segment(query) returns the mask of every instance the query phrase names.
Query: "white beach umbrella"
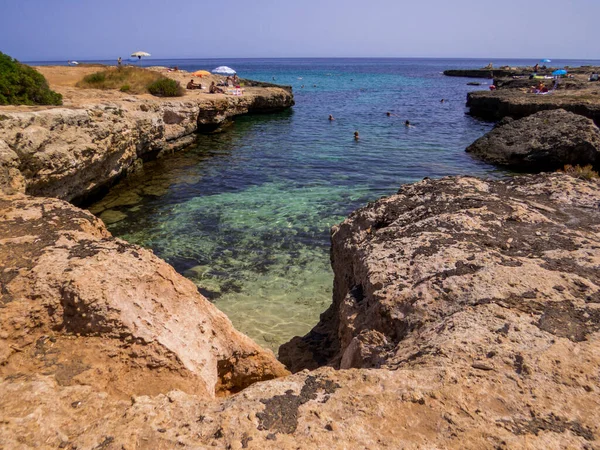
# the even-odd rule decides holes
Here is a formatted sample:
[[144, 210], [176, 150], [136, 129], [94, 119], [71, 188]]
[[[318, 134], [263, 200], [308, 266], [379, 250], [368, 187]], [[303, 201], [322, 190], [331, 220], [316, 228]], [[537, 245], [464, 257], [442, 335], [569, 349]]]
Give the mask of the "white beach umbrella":
[[152, 55], [148, 53], [143, 51], [137, 51], [133, 53], [132, 52], [131, 57], [137, 57], [140, 62], [142, 57], [148, 57]]
[[212, 70], [212, 73], [216, 74], [225, 75], [235, 75], [236, 71], [229, 67], [225, 66], [220, 66]]

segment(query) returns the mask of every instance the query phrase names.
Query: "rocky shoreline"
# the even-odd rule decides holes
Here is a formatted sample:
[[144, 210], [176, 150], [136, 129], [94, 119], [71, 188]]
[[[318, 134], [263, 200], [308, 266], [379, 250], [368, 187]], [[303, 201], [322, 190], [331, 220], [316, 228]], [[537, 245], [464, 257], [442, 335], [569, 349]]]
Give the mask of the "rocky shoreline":
[[[141, 98], [33, 111], [0, 110], [0, 245], [0, 448], [124, 449], [219, 448], [235, 449], [412, 448], [497, 449], [534, 448], [596, 448], [600, 433], [600, 381], [597, 374], [600, 363], [600, 186], [598, 180], [583, 180], [556, 173], [489, 181], [468, 177], [450, 177], [402, 186], [398, 193], [360, 208], [331, 230], [331, 260], [335, 275], [333, 302], [310, 333], [280, 347], [279, 360], [233, 328], [229, 320], [199, 293], [196, 287], [150, 251], [112, 237], [99, 219], [65, 201], [78, 201], [136, 168], [146, 158], [164, 155], [184, 144], [205, 124], [218, 125], [231, 115], [277, 109], [294, 102], [288, 90], [259, 86], [263, 94], [174, 101]], [[523, 132], [514, 123], [511, 132]]]
[[487, 91], [472, 92], [468, 94], [467, 103], [471, 115], [488, 120], [499, 120], [504, 117], [521, 118], [542, 111], [561, 109], [590, 118], [597, 124], [600, 124], [600, 97], [595, 94], [588, 96], [580, 95], [546, 96], [498, 90], [493, 92]]
[[[457, 77], [490, 79], [499, 78], [528, 76], [534, 71], [532, 67], [506, 67], [492, 68], [468, 69], [450, 69], [443, 72], [444, 76]], [[600, 68], [595, 66], [583, 66], [581, 67], [569, 68], [569, 72], [579, 74], [588, 74], [594, 71], [598, 72]], [[540, 75], [551, 75], [553, 71], [560, 69], [551, 67], [544, 69], [538, 69], [537, 73]]]
[[32, 195], [60, 198], [77, 204], [140, 167], [143, 161], [159, 157], [187, 146], [194, 141], [198, 132], [212, 132], [234, 117], [238, 115], [281, 111], [294, 105], [292, 89], [261, 83], [256, 86], [248, 86], [243, 96], [211, 95], [189, 91], [182, 99], [162, 99], [146, 95], [127, 95], [116, 92], [89, 98], [83, 90], [69, 87], [55, 89], [65, 95], [67, 107], [46, 108], [0, 107], [0, 186], [9, 193], [22, 192]]
[[[467, 152], [483, 160], [521, 172], [536, 172], [559, 169], [566, 165], [593, 165], [597, 170], [600, 166], [597, 156], [600, 149], [598, 143], [600, 119], [600, 83], [589, 81], [589, 70], [598, 71], [596, 67], [569, 69], [572, 78], [551, 79], [553, 77], [532, 79], [528, 76], [499, 77], [494, 79], [495, 90], [482, 90], [468, 93], [466, 105], [470, 115], [486, 120], [499, 121], [495, 129], [467, 148]], [[540, 83], [544, 84], [542, 93], [536, 91]]]
[[332, 231], [332, 262], [335, 274], [334, 302], [313, 332], [282, 347], [281, 358], [296, 374], [289, 377], [273, 356], [233, 329], [227, 318], [197, 293], [195, 287], [149, 251], [111, 237], [97, 218], [60, 200], [19, 195], [2, 196], [0, 230], [2, 289], [0, 359], [0, 443], [7, 448], [99, 448], [111, 449], [224, 448], [397, 448], [398, 442], [408, 448], [595, 448], [600, 428], [595, 418], [600, 412], [600, 383], [598, 376], [600, 335], [599, 220], [600, 191], [597, 183], [557, 174], [521, 177], [494, 182], [461, 176], [403, 186], [398, 194], [362, 207]]
[[[518, 119], [543, 111], [562, 109], [589, 118], [600, 126], [600, 83], [587, 81], [591, 72], [589, 68], [580, 68], [579, 72], [570, 68], [570, 73], [575, 78], [560, 79], [556, 87], [553, 78], [543, 79], [529, 79], [529, 76], [509, 77], [495, 76], [494, 83], [496, 90], [482, 90], [469, 93], [467, 97], [467, 105], [470, 115], [488, 120], [496, 121], [506, 117]], [[539, 82], [543, 82], [550, 92], [543, 95], [530, 92]], [[592, 69], [600, 71], [597, 67]]]

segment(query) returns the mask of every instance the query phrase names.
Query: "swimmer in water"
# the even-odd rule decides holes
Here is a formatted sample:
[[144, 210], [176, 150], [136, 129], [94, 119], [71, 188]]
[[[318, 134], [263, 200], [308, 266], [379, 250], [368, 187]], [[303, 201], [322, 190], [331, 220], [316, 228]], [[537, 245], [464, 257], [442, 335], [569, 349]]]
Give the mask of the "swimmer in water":
[[391, 116], [391, 112], [387, 111], [389, 112], [386, 112], [386, 114], [389, 118]]
[[328, 120], [329, 118], [329, 121], [334, 121], [335, 119], [330, 113]]
[[405, 122], [405, 126], [407, 127], [411, 127], [413, 125], [411, 125], [409, 120], [406, 120]]
[[355, 140], [359, 140], [359, 133], [360, 132], [356, 131], [354, 133], [354, 138]]

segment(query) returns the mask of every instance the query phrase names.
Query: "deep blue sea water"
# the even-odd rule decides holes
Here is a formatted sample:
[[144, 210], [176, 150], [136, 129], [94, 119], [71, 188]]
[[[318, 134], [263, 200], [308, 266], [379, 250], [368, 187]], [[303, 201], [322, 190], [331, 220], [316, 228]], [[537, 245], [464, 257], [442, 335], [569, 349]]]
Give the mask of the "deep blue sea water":
[[[305, 334], [331, 302], [333, 276], [329, 264], [329, 228], [355, 209], [382, 196], [393, 194], [403, 184], [430, 177], [464, 174], [488, 177], [506, 176], [501, 170], [475, 160], [463, 150], [493, 126], [465, 114], [466, 93], [478, 87], [467, 86], [468, 79], [444, 77], [441, 72], [449, 68], [483, 67], [489, 60], [395, 59], [244, 59], [236, 60], [150, 60], [143, 64], [173, 66], [188, 70], [211, 69], [222, 64], [235, 68], [241, 77], [274, 82], [293, 86], [297, 106], [278, 114], [241, 117], [225, 133], [199, 137], [198, 142], [173, 156], [145, 165], [144, 172], [121, 183], [91, 209], [106, 220], [113, 235], [152, 249], [190, 279], [230, 317], [236, 327], [263, 345], [274, 349], [295, 335]], [[495, 66], [532, 64], [536, 61], [494, 60]], [[590, 64], [586, 61], [555, 61], [555, 66]], [[353, 140], [354, 130], [360, 131], [361, 140]], [[407, 129], [403, 121], [408, 120], [415, 126]], [[327, 119], [330, 113], [336, 118], [332, 123]]]

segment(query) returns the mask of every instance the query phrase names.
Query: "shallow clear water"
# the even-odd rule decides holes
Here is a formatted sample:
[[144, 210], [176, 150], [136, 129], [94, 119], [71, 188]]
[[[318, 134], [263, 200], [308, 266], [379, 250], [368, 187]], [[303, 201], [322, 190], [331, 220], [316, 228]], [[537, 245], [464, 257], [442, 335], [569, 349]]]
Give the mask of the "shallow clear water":
[[[198, 285], [199, 289], [230, 317], [236, 327], [254, 338], [259, 344], [274, 349], [292, 337], [309, 331], [330, 303], [333, 277], [329, 264], [329, 229], [354, 209], [380, 197], [394, 193], [401, 184], [432, 177], [460, 174], [487, 176], [503, 176], [491, 166], [476, 161], [464, 152], [465, 147], [490, 129], [491, 125], [465, 115], [464, 104], [467, 92], [473, 89], [465, 79], [444, 77], [441, 72], [447, 68], [484, 66], [482, 61], [334, 59], [296, 60], [250, 60], [226, 61], [244, 77], [293, 85], [297, 106], [283, 113], [238, 118], [226, 133], [200, 137], [195, 145], [166, 159], [147, 164], [142, 173], [114, 187], [105, 199], [90, 208], [109, 222], [109, 229], [114, 235], [149, 248]], [[185, 69], [212, 68], [224, 61], [156, 61]], [[358, 130], [362, 139], [355, 143], [353, 131]], [[407, 118], [415, 127], [405, 128]], [[330, 113], [337, 120], [327, 121]]]

